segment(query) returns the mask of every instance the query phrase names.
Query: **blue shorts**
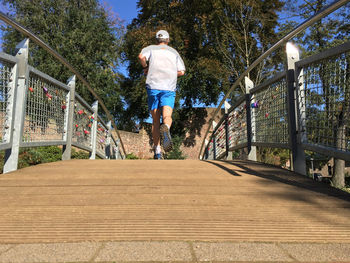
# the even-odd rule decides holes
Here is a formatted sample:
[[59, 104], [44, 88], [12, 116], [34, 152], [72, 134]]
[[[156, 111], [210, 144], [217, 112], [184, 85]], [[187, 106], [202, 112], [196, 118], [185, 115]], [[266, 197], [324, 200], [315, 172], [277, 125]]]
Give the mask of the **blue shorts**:
[[160, 108], [164, 106], [168, 106], [172, 108], [174, 108], [176, 92], [174, 91], [163, 90], [159, 90], [151, 89], [147, 87], [148, 102], [148, 106], [150, 111]]

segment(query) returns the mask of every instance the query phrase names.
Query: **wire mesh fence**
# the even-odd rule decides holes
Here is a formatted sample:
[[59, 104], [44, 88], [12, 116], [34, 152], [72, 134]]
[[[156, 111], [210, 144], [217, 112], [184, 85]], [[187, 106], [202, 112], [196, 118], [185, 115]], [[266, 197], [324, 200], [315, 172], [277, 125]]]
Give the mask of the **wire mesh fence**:
[[91, 138], [92, 126], [94, 121], [93, 110], [89, 107], [86, 104], [80, 97], [76, 96], [76, 99], [74, 107], [73, 122], [73, 133], [72, 140], [73, 144], [77, 145], [84, 149], [92, 149]]
[[260, 143], [281, 144], [288, 145], [289, 143], [288, 121], [287, 102], [287, 87], [285, 75], [283, 75], [274, 81], [253, 94], [250, 104], [252, 120], [252, 130], [253, 132], [252, 141], [256, 143]]
[[216, 157], [218, 157], [222, 155], [226, 152], [226, 134], [225, 127], [225, 123], [224, 121], [217, 127], [214, 138], [216, 145]]
[[204, 158], [207, 159], [215, 159], [214, 156], [215, 156], [214, 151], [214, 139], [211, 139], [208, 143], [206, 147], [205, 154]]
[[350, 50], [338, 55], [315, 61], [303, 67], [298, 78], [298, 89], [300, 116], [300, 121], [299, 125], [303, 127], [304, 137], [304, 143], [316, 145], [346, 152], [350, 152]]
[[64, 89], [60, 86], [53, 83], [43, 77], [30, 71], [29, 77], [25, 112], [22, 142], [26, 143], [35, 142], [58, 141], [62, 141], [63, 139], [65, 129], [64, 122], [65, 111], [67, 110], [67, 98], [68, 90]]
[[235, 109], [228, 114], [228, 130], [229, 148], [236, 147], [247, 142], [247, 121], [246, 102], [244, 101], [238, 105]]
[[109, 132], [107, 125], [99, 118], [98, 117], [97, 129], [97, 133], [96, 150], [98, 154], [105, 156], [106, 154], [106, 152], [107, 140]]
[[0, 143], [9, 143], [11, 137], [6, 136], [11, 128], [10, 119], [11, 117], [7, 114], [9, 107], [13, 107], [10, 104], [10, 97], [13, 92], [13, 86], [9, 84], [13, 81], [13, 77], [12, 69], [14, 65], [0, 59], [0, 129], [1, 133], [0, 138]]
[[110, 137], [110, 144], [107, 144], [108, 148], [107, 151], [109, 151], [110, 155], [110, 159], [121, 159], [122, 157], [120, 146], [120, 142], [119, 139], [115, 139], [115, 138], [112, 134]]

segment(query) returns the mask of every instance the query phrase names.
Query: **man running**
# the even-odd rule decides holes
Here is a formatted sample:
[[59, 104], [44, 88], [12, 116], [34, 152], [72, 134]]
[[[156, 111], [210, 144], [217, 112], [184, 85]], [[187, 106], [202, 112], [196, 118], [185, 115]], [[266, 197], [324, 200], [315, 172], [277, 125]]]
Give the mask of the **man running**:
[[[168, 45], [169, 41], [169, 36], [168, 32], [164, 30], [160, 30], [156, 34], [157, 45], [151, 45], [143, 49], [142, 50], [138, 57], [140, 63], [144, 69], [144, 73], [147, 75], [146, 84], [148, 99], [148, 105], [153, 119], [152, 128], [152, 132], [154, 147], [154, 159], [162, 159], [161, 150], [161, 144], [165, 152], [172, 150], [172, 143], [170, 133], [170, 129], [172, 122], [172, 114], [175, 102], [177, 77], [185, 75], [185, 66], [183, 61], [177, 51]], [[160, 119], [162, 115], [163, 122], [160, 126]]]

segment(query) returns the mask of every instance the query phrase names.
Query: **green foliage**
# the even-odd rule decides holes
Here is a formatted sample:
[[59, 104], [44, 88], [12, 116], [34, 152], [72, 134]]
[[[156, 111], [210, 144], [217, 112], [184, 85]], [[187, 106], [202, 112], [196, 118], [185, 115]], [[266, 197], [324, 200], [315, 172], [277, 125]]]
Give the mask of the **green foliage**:
[[19, 155], [18, 169], [26, 167], [43, 163], [53, 162], [61, 160], [62, 152], [62, 151], [59, 147], [55, 146], [48, 146], [48, 147], [26, 148], [21, 149]]
[[[62, 160], [62, 149], [57, 146], [42, 146], [44, 147], [26, 148], [21, 148], [19, 154], [18, 169], [28, 167], [34, 165], [45, 163], [60, 161]], [[77, 151], [73, 148], [71, 158], [74, 159], [89, 159], [89, 153], [84, 151]], [[3, 168], [4, 160], [4, 151], [0, 151], [0, 155], [1, 173]]]
[[171, 151], [165, 155], [165, 159], [176, 159], [183, 160], [187, 158], [185, 157], [180, 149], [181, 146], [183, 142], [184, 141], [182, 137], [178, 136], [174, 136], [172, 139], [173, 145], [173, 147], [172, 151]]
[[290, 161], [290, 152], [288, 149], [270, 148], [262, 147], [258, 147], [257, 150], [257, 158], [259, 162], [261, 162], [278, 166], [285, 168], [289, 168], [287, 166], [288, 161]]
[[[350, 33], [348, 30], [350, 26], [349, 21], [349, 16], [350, 14], [348, 10], [349, 4], [348, 7], [343, 8], [320, 20], [310, 27], [307, 33], [303, 35], [302, 42], [304, 46], [307, 46], [305, 54], [303, 54], [307, 56], [321, 51], [334, 46], [338, 45], [347, 41], [350, 39]], [[307, 19], [315, 14], [321, 10], [326, 6], [334, 1], [328, 0], [315, 0], [312, 4], [308, 1], [304, 1], [299, 7], [298, 11], [301, 15], [303, 19]]]
[[[221, 95], [229, 90], [230, 86], [237, 78], [275, 39], [276, 35], [274, 31], [277, 24], [277, 12], [283, 4], [280, 0], [248, 1], [226, 0], [222, 1], [214, 0], [205, 1], [197, 0], [185, 0], [181, 1], [163, 0], [156, 1], [140, 0], [138, 6], [140, 10], [137, 18], [128, 26], [123, 49], [123, 58], [129, 62], [128, 70], [130, 75], [123, 83], [123, 95], [128, 106], [125, 117], [129, 121], [128, 126], [137, 120], [143, 120], [149, 116], [146, 100], [145, 79], [142, 68], [137, 61], [137, 56], [143, 48], [151, 44], [155, 44], [155, 33], [160, 29], [166, 29], [170, 34], [170, 45], [179, 51], [186, 65], [186, 75], [178, 79], [178, 87], [177, 106], [180, 100], [183, 107], [190, 109], [197, 103], [208, 105], [216, 103]], [[252, 73], [252, 75], [258, 77], [260, 70]], [[235, 94], [242, 94], [240, 88]], [[185, 121], [181, 118], [175, 121]], [[134, 119], [129, 120], [132, 115]], [[268, 68], [264, 65], [264, 69]]]
[[[89, 152], [83, 151], [77, 151], [73, 148], [72, 147], [71, 155], [71, 159], [89, 159], [90, 155]], [[98, 157], [97, 155], [96, 158]]]
[[[120, 89], [118, 81], [121, 76], [115, 71], [120, 61], [119, 49], [121, 45], [124, 29], [120, 19], [113, 13], [100, 5], [97, 0], [55, 0], [35, 0], [31, 1], [15, 0], [1, 0], [1, 4], [8, 4], [10, 8], [10, 14], [17, 21], [35, 34], [65, 58], [88, 80], [92, 87], [101, 98], [116, 119], [123, 110], [123, 105], [120, 95]], [[49, 75], [65, 83], [73, 73], [44, 50], [31, 42], [30, 47], [30, 64]], [[15, 46], [25, 37], [9, 26], [3, 27], [4, 32], [3, 47], [5, 52], [14, 54]], [[85, 87], [78, 80], [76, 89], [78, 94], [82, 96], [88, 103], [92, 103], [95, 99]]]
[[140, 159], [133, 153], [128, 154], [126, 155], [126, 159], [132, 160], [136, 159]]

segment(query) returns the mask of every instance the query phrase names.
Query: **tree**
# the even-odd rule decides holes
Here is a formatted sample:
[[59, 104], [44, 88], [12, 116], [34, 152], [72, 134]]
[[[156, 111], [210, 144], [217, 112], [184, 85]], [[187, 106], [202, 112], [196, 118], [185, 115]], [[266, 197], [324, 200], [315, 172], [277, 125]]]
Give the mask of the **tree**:
[[[125, 81], [123, 86], [124, 96], [128, 106], [128, 112], [141, 120], [147, 118], [148, 114], [144, 84], [145, 78], [136, 57], [143, 47], [154, 43], [155, 32], [160, 29], [166, 29], [170, 34], [171, 41], [170, 45], [176, 48], [183, 58], [186, 66], [186, 75], [179, 80], [177, 104], [190, 109], [198, 103], [208, 105], [218, 102], [219, 97], [230, 89], [231, 85], [237, 78], [274, 40], [274, 29], [277, 24], [277, 17], [276, 12], [283, 5], [279, 0], [249, 1], [244, 4], [237, 0], [210, 0], [206, 1], [194, 0], [139, 0], [138, 5], [140, 12], [138, 16], [127, 29], [124, 48], [124, 59], [129, 62], [128, 68], [129, 76]], [[237, 90], [237, 94], [242, 94], [242, 90]], [[242, 33], [241, 27], [248, 31]], [[262, 37], [268, 33], [270, 37]], [[248, 51], [244, 46], [248, 45]]]
[[[100, 5], [97, 0], [34, 0], [30, 1], [14, 0], [1, 0], [1, 4], [8, 4], [11, 11], [10, 15], [17, 21], [39, 37], [64, 57], [88, 80], [92, 87], [101, 98], [117, 120], [123, 110], [123, 104], [120, 96], [119, 75], [116, 70], [120, 59], [119, 50], [124, 29], [120, 19], [108, 9]], [[65, 83], [72, 73], [63, 65], [41, 48], [33, 44], [30, 47], [30, 64], [49, 75]], [[23, 39], [22, 35], [10, 27], [5, 27], [4, 41], [3, 45], [6, 52], [13, 53], [16, 45]], [[90, 104], [95, 100], [89, 92], [87, 88], [78, 82], [77, 92]]]
[[[233, 82], [262, 54], [271, 46], [276, 42], [276, 34], [275, 30], [278, 24], [278, 16], [277, 11], [280, 11], [283, 6], [283, 2], [274, 0], [262, 1], [252, 1], [222, 0], [218, 2], [216, 18], [220, 27], [221, 31], [217, 33], [217, 43], [225, 43], [217, 46], [224, 59], [224, 65], [231, 74], [231, 82]], [[257, 67], [250, 72], [247, 76], [257, 85], [267, 78], [273, 70], [273, 56], [269, 60], [265, 60]], [[243, 83], [241, 83], [241, 89], [245, 94], [245, 88]]]

